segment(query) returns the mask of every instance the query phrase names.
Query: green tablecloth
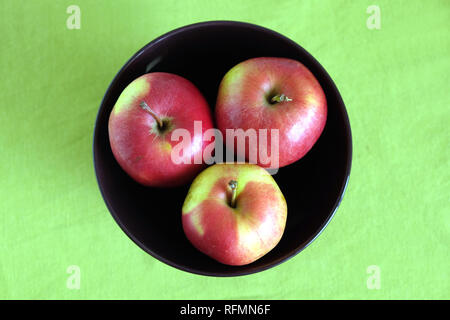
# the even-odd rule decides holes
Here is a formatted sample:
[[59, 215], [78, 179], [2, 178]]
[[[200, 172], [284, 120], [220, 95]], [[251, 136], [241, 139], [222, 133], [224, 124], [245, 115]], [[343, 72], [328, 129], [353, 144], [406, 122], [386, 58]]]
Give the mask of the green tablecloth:
[[[450, 298], [449, 257], [450, 233], [449, 139], [450, 1], [301, 1], [243, 0], [211, 1], [97, 1], [3, 0], [0, 7], [1, 71], [0, 144], [0, 299], [278, 299], [350, 299]], [[337, 213], [322, 235], [300, 254], [277, 267], [257, 274], [235, 278], [212, 278], [185, 273], [161, 263], [137, 247], [121, 230], [109, 214], [98, 189], [93, 168], [91, 145], [95, 118], [102, 97], [113, 77], [130, 56], [154, 38], [177, 27], [206, 20], [236, 20], [254, 23], [276, 30], [297, 42], [317, 58], [335, 81], [347, 106], [352, 127], [354, 146], [352, 173], [346, 195]], [[73, 3], [81, 9], [80, 29], [67, 29], [68, 8]], [[70, 265], [80, 270], [80, 287], [73, 289]], [[380, 11], [378, 30], [376, 12], [378, 7]]]

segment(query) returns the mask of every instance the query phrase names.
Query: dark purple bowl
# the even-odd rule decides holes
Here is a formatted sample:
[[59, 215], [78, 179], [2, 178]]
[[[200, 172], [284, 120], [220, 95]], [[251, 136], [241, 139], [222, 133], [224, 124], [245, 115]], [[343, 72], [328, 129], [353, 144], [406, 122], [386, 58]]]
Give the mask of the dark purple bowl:
[[[142, 249], [164, 263], [182, 270], [198, 274], [214, 276], [236, 276], [258, 272], [275, 266], [299, 253], [319, 235], [333, 216], [345, 191], [351, 167], [352, 149], [351, 130], [345, 106], [335, 85], [325, 70], [310, 54], [297, 44], [284, 36], [268, 29], [247, 23], [228, 21], [212, 21], [186, 26], [172, 31], [152, 41], [134, 55], [120, 70], [106, 91], [97, 116], [93, 142], [94, 166], [100, 190], [106, 204], [113, 217], [125, 233]], [[193, 82], [204, 95], [213, 110], [220, 81], [229, 69], [243, 60], [260, 56], [284, 57], [298, 60], [311, 70], [323, 87], [328, 103], [328, 116], [325, 128], [319, 140], [305, 157], [295, 163], [280, 169], [274, 177], [285, 196], [288, 206], [288, 215], [286, 229], [280, 242], [271, 252], [251, 264], [243, 266], [228, 266], [217, 262], [195, 249], [184, 235], [181, 222], [181, 210], [189, 185], [172, 189], [163, 189], [144, 187], [135, 182], [120, 168], [111, 151], [108, 135], [108, 120], [110, 112], [123, 89], [134, 79], [148, 72], [160, 71], [178, 74]]]

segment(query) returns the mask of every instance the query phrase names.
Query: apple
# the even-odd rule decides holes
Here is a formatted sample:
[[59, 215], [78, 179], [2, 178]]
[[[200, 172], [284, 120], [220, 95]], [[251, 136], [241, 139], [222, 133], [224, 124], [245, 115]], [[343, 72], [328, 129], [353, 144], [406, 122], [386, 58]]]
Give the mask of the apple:
[[[267, 143], [247, 144], [245, 148], [245, 154], [241, 154], [237, 150], [238, 156], [244, 157], [249, 161], [249, 153], [255, 155], [256, 163], [264, 167], [282, 167], [292, 163], [303, 157], [312, 147], [316, 143], [324, 128], [327, 116], [327, 103], [325, 95], [318, 81], [314, 76], [303, 64], [298, 61], [286, 58], [268, 57], [260, 57], [247, 60], [236, 65], [226, 73], [220, 84], [216, 105], [215, 114], [218, 128], [225, 137], [227, 129], [254, 129], [257, 133], [261, 129], [278, 130], [278, 141], [267, 138]], [[268, 154], [274, 151], [278, 153], [277, 164], [272, 161], [268, 163], [261, 160], [261, 152]], [[226, 139], [226, 145], [230, 148], [236, 150], [237, 137]], [[271, 143], [279, 143], [272, 147]]]
[[184, 232], [189, 241], [200, 251], [223, 264], [232, 265], [245, 265], [257, 260], [275, 247], [282, 237], [285, 228], [287, 215], [287, 206], [283, 195], [277, 184], [270, 174], [263, 168], [254, 164], [244, 163], [222, 163], [208, 167], [197, 176], [192, 183], [182, 208], [182, 223]]
[[[203, 133], [213, 127], [212, 116], [208, 104], [198, 89], [188, 80], [178, 75], [160, 72], [153, 72], [141, 76], [130, 83], [120, 95], [111, 112], [108, 125], [110, 143], [113, 154], [119, 164], [128, 175], [136, 181], [146, 186], [167, 187], [181, 185], [191, 181], [204, 167], [203, 161], [194, 161], [194, 157], [202, 159], [203, 151], [207, 144], [203, 139]], [[191, 138], [184, 146], [182, 157], [186, 157], [188, 161], [177, 163], [172, 160], [171, 153], [174, 146], [179, 142], [171, 140], [171, 133], [178, 128], [182, 128], [189, 132]], [[201, 130], [194, 130], [194, 121], [201, 121]]]

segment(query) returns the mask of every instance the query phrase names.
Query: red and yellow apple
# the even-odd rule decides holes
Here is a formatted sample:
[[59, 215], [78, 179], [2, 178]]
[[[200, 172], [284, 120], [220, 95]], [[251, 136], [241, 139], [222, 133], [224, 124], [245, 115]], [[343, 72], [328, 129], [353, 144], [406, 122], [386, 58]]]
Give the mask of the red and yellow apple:
[[189, 241], [201, 252], [224, 264], [231, 265], [243, 265], [248, 264], [260, 258], [274, 248], [280, 240], [284, 231], [287, 217], [287, 206], [283, 195], [277, 184], [270, 174], [263, 168], [256, 165], [248, 164], [215, 164], [202, 171], [194, 180], [189, 190], [182, 208], [182, 223], [184, 231]]
[[261, 151], [269, 155], [271, 150], [278, 150], [278, 167], [286, 166], [302, 158], [312, 147], [316, 143], [324, 128], [327, 116], [327, 101], [321, 86], [312, 73], [300, 62], [292, 59], [271, 57], [261, 57], [247, 60], [238, 64], [228, 71], [220, 83], [215, 112], [218, 129], [226, 136], [226, 129], [253, 129], [259, 132], [259, 129], [278, 130], [278, 143], [278, 148], [272, 148], [271, 144], [277, 142], [270, 139], [265, 143], [248, 144], [245, 148], [245, 154], [239, 154], [239, 150], [236, 150], [237, 138], [226, 139], [226, 145], [231, 149], [237, 151], [238, 155], [249, 160], [249, 154], [253, 153], [257, 160], [257, 164], [266, 167], [277, 167], [271, 162], [265, 163], [260, 160]]
[[[202, 162], [194, 161], [194, 157], [202, 159], [204, 149], [208, 143], [203, 141], [203, 133], [214, 126], [208, 104], [198, 89], [188, 80], [180, 76], [168, 73], [155, 72], [143, 75], [131, 82], [124, 90], [119, 97], [111, 112], [108, 125], [110, 144], [114, 156], [124, 171], [136, 181], [147, 186], [166, 187], [180, 185], [191, 181], [204, 167]], [[178, 163], [172, 161], [171, 153], [173, 148], [178, 142], [171, 139], [171, 133], [178, 128], [184, 128], [190, 135], [190, 140], [185, 143], [182, 156], [188, 160]], [[202, 130], [194, 130], [194, 121], [200, 121]]]

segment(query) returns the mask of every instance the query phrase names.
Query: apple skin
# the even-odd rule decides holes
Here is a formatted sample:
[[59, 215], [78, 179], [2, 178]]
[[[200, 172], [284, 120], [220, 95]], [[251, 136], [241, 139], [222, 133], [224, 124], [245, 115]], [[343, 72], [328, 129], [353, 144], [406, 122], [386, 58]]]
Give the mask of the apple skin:
[[[256, 165], [239, 163], [240, 164], [215, 164], [202, 171], [194, 180], [189, 190], [182, 208], [182, 223], [185, 234], [190, 242], [200, 251], [223, 264], [232, 265], [245, 265], [257, 260], [275, 247], [281, 239], [285, 228], [287, 215], [287, 206], [284, 196], [273, 178], [265, 169]], [[230, 206], [230, 194], [231, 190], [228, 184], [232, 180], [237, 181], [236, 198], [236, 204], [234, 208]]]
[[[302, 64], [295, 60], [285, 58], [265, 57], [248, 59], [238, 64], [228, 71], [221, 82], [217, 99], [215, 113], [218, 128], [226, 138], [225, 129], [241, 129], [246, 130], [253, 128], [257, 133], [259, 129], [279, 129], [279, 162], [278, 166], [262, 163], [258, 155], [257, 164], [264, 167], [282, 167], [290, 164], [300, 159], [309, 151], [319, 138], [325, 126], [327, 115], [327, 103], [325, 95], [319, 83], [312, 73]], [[284, 101], [273, 104], [269, 102], [273, 96], [283, 94], [293, 101]], [[249, 147], [247, 142], [246, 149], [245, 159], [249, 160], [249, 152], [258, 152], [257, 146]], [[271, 151], [270, 134], [268, 134], [267, 150], [263, 147], [265, 152]], [[230, 148], [232, 141], [227, 140], [226, 144]], [[236, 147], [236, 138], [234, 143]]]
[[[178, 75], [160, 72], [155, 72], [143, 75], [131, 82], [120, 95], [110, 115], [108, 127], [110, 143], [114, 156], [125, 172], [136, 181], [145, 186], [170, 187], [184, 184], [189, 182], [204, 168], [204, 164], [194, 164], [194, 157], [199, 154], [203, 154], [203, 150], [209, 142], [204, 142], [202, 138], [205, 131], [213, 127], [213, 122], [209, 106], [199, 90], [188, 80]], [[180, 141], [170, 141], [171, 133], [178, 128], [183, 128], [189, 131], [191, 135], [191, 141], [183, 156], [189, 158], [189, 164], [175, 164], [171, 158], [171, 152], [173, 148]], [[158, 124], [154, 117], [139, 105], [143, 100], [166, 125], [165, 130], [159, 130]], [[202, 131], [194, 132], [194, 120], [202, 121]]]

